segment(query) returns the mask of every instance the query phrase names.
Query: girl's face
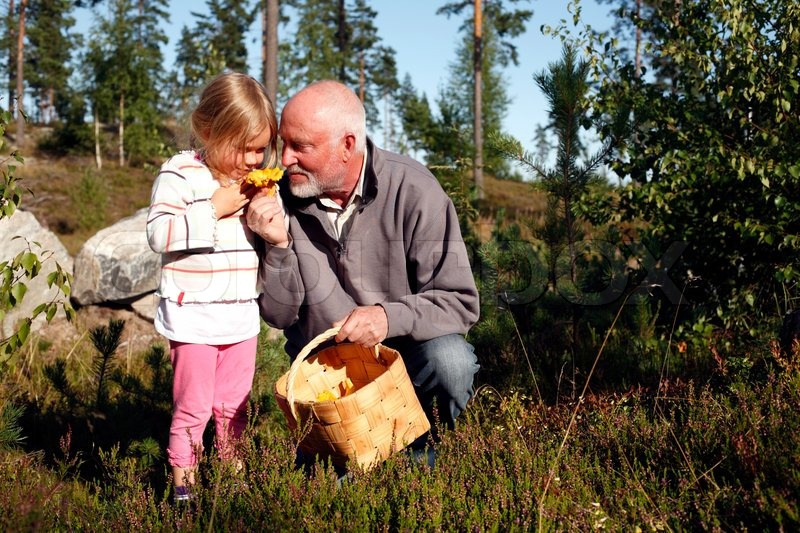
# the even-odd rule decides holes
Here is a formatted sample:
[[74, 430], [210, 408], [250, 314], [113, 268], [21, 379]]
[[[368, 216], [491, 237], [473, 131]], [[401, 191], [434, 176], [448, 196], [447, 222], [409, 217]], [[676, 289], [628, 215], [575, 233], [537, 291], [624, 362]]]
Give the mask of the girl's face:
[[219, 172], [234, 181], [239, 181], [245, 178], [248, 173], [252, 170], [261, 167], [268, 155], [272, 135], [268, 128], [263, 131], [248, 142], [243, 152], [233, 146], [220, 153], [220, 159], [216, 166]]

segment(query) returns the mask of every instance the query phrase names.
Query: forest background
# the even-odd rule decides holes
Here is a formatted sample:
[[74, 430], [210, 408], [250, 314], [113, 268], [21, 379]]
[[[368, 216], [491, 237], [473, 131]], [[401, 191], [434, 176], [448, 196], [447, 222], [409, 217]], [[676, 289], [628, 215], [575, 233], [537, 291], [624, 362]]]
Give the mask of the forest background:
[[[208, 490], [191, 516], [170, 507], [162, 452], [169, 411], [169, 366], [159, 345], [120, 364], [116, 353], [124, 327], [111, 322], [82, 336], [92, 341], [60, 350], [52, 339], [30, 337], [29, 322], [3, 341], [2, 475], [7, 482], [5, 525], [70, 529], [83, 526], [168, 529], [226, 524], [234, 530], [274, 523], [338, 530], [356, 515], [365, 529], [580, 529], [607, 527], [667, 529], [789, 529], [798, 523], [800, 395], [797, 360], [790, 343], [778, 343], [784, 315], [796, 305], [800, 155], [800, 6], [786, 0], [605, 1], [612, 19], [608, 31], [597, 31], [581, 19], [581, 1], [569, 1], [565, 20], [542, 31], [563, 43], [562, 54], [531, 78], [548, 103], [547, 123], [536, 128], [532, 149], [502, 131], [507, 104], [502, 70], [516, 61], [515, 37], [535, 20], [536, 3], [522, 0], [441, 2], [440, 14], [462, 19], [461, 40], [447, 81], [432, 99], [399, 74], [373, 23], [375, 11], [365, 0], [240, 2], [208, 0], [207, 12], [182, 30], [173, 69], [163, 65], [165, 2], [116, 0], [86, 4], [99, 18], [89, 35], [73, 34], [75, 1], [10, 2], [2, 44], [8, 76], [3, 201], [3, 217], [29, 205], [75, 251], [92, 233], [145, 204], [156, 167], [184, 143], [185, 116], [203, 83], [225, 69], [247, 71], [246, 32], [263, 19], [264, 50], [261, 77], [278, 102], [310, 80], [336, 77], [354, 88], [366, 104], [371, 127], [386, 131], [389, 148], [418, 155], [440, 179], [458, 207], [482, 300], [481, 319], [468, 336], [482, 358], [477, 393], [461, 428], [442, 443], [440, 455], [455, 457], [427, 473], [399, 460], [336, 489], [326, 475], [301, 480], [288, 466], [292, 440], [271, 395], [270, 384], [287, 367], [278, 342], [264, 332], [252, 407], [261, 414], [252, 428], [247, 494], [224, 480], [221, 466], [210, 457], [205, 475]], [[12, 308], [24, 295], [24, 281], [39, 274], [35, 252], [3, 261], [2, 310]], [[290, 22], [305, 30], [277, 44], [275, 26]], [[37, 311], [52, 319], [60, 309], [75, 314], [67, 301], [44, 303]], [[49, 278], [68, 295], [69, 273], [57, 272]]]

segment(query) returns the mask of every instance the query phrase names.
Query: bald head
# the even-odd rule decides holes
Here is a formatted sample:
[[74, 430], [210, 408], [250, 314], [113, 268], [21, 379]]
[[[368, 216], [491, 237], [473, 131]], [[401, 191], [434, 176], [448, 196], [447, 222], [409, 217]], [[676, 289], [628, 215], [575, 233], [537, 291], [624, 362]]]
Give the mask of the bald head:
[[282, 117], [289, 115], [295, 119], [313, 121], [318, 128], [324, 128], [331, 136], [333, 141], [341, 136], [349, 134], [354, 136], [356, 141], [355, 151], [363, 154], [366, 144], [366, 122], [364, 106], [355, 93], [345, 85], [337, 81], [331, 80], [322, 80], [310, 84], [290, 98], [284, 107]]
[[359, 180], [366, 149], [366, 131], [364, 107], [354, 92], [341, 83], [333, 81], [319, 81], [308, 86], [289, 99], [282, 111], [279, 132], [283, 141], [281, 161], [289, 178], [291, 192], [296, 196], [305, 198], [324, 195], [342, 205], [348, 200]]

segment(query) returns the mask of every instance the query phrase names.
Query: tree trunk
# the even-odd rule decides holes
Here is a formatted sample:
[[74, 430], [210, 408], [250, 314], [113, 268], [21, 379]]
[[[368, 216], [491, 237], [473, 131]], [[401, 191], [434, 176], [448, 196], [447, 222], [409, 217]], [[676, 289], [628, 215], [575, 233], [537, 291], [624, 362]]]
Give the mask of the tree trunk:
[[384, 123], [383, 127], [384, 137], [383, 147], [388, 150], [393, 150], [393, 146], [392, 142], [393, 138], [393, 127], [390, 112], [391, 108], [390, 103], [390, 98], [387, 93], [384, 97]]
[[119, 116], [120, 114], [119, 122], [118, 135], [119, 139], [118, 143], [119, 155], [119, 166], [124, 168], [125, 164], [124, 141], [125, 99], [125, 95], [124, 91], [120, 94], [119, 109]]
[[260, 9], [259, 9], [261, 24], [261, 63], [262, 69], [261, 73], [262, 77], [262, 81], [265, 87], [267, 86], [267, 69], [268, 45], [267, 40], [268, 36], [267, 5], [267, 0], [260, 0]]
[[264, 66], [265, 86], [274, 106], [277, 106], [278, 74], [277, 68], [278, 62], [278, 44], [279, 0], [266, 0], [266, 14], [264, 22], [265, 26], [265, 62]]
[[[344, 0], [338, 0], [338, 12], [337, 41], [338, 49], [342, 57], [346, 57], [347, 38], [346, 31], [346, 9]], [[346, 84], [346, 67], [345, 62], [343, 59], [340, 66], [339, 81]]]
[[93, 117], [94, 125], [95, 148], [95, 152], [96, 166], [98, 170], [102, 170], [102, 157], [101, 153], [100, 132], [100, 126], [98, 114], [96, 109], [94, 109]]
[[17, 38], [17, 52], [16, 57], [17, 61], [16, 84], [17, 108], [18, 108], [17, 121], [17, 147], [22, 148], [25, 142], [25, 125], [24, 104], [24, 74], [23, 70], [24, 62], [25, 13], [27, 0], [22, 0], [19, 6], [19, 26]]
[[14, 0], [10, 0], [9, 5], [7, 26], [8, 32], [8, 110], [13, 115], [15, 106], [14, 105], [15, 66], [16, 54], [15, 45], [16, 47], [15, 32], [15, 18], [14, 16], [15, 4]]
[[641, 0], [636, 0], [636, 15], [635, 13], [636, 20], [635, 43], [635, 78], [641, 78], [641, 55], [642, 33], [640, 24], [641, 12]]
[[55, 90], [51, 87], [47, 89], [47, 97], [45, 105], [45, 109], [43, 113], [43, 121], [48, 124], [49, 124], [53, 121], [55, 110]]
[[484, 199], [483, 161], [482, 117], [482, 15], [481, 0], [474, 0], [474, 63], [473, 67], [474, 71], [474, 139], [475, 151], [473, 165], [474, 182], [476, 190], [477, 198], [479, 201]]
[[364, 53], [363, 49], [360, 53], [359, 70], [359, 97], [362, 103], [365, 101], [365, 60]]

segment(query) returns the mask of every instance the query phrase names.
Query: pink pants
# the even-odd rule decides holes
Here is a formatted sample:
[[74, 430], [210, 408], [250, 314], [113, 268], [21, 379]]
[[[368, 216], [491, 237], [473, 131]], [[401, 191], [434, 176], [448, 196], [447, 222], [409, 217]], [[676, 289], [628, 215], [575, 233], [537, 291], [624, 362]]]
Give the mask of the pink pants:
[[217, 346], [185, 343], [170, 341], [170, 356], [174, 372], [173, 385], [173, 412], [167, 453], [170, 466], [186, 467], [196, 465], [202, 452], [204, 430], [213, 413], [216, 432], [216, 447], [221, 457], [230, 458], [233, 454], [232, 445], [241, 435], [247, 423], [247, 408], [255, 370], [257, 336], [239, 343]]

